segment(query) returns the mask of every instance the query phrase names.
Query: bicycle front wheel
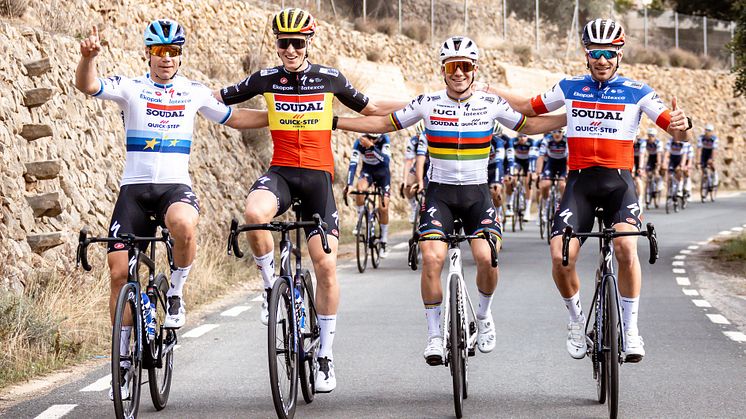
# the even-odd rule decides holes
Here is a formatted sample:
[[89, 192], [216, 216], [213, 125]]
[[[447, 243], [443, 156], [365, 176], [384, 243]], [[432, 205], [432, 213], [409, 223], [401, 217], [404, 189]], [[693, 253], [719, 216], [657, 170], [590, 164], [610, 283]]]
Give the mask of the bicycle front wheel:
[[465, 364], [466, 360], [465, 353], [466, 344], [464, 335], [465, 331], [463, 325], [463, 311], [460, 305], [460, 291], [458, 277], [454, 276], [449, 279], [450, 295], [449, 307], [450, 311], [449, 327], [450, 365], [453, 383], [454, 404], [456, 417], [460, 419], [463, 415], [463, 406], [465, 383]]
[[[128, 282], [121, 288], [117, 301], [112, 336], [112, 352], [111, 365], [113, 396], [116, 419], [137, 417], [140, 397], [142, 364], [142, 355], [140, 351], [142, 340], [142, 316], [139, 308], [141, 304], [138, 287], [133, 283]], [[131, 317], [132, 325], [129, 340], [122, 341], [122, 326], [126, 324]]]
[[370, 221], [370, 231], [369, 244], [371, 260], [372, 265], [375, 270], [380, 266], [381, 232], [380, 223], [377, 215], [373, 214]]
[[359, 215], [357, 226], [356, 245], [357, 266], [360, 273], [364, 272], [367, 266], [368, 250], [369, 219], [365, 211]]
[[298, 370], [298, 355], [295, 337], [296, 330], [293, 321], [294, 298], [291, 298], [288, 284], [286, 278], [278, 278], [272, 290], [269, 305], [268, 336], [268, 353], [270, 384], [273, 401], [278, 418], [285, 419], [294, 418], [297, 396]]
[[317, 316], [315, 308], [311, 301], [314, 297], [314, 287], [309, 270], [304, 270], [301, 278], [303, 285], [302, 293], [303, 297], [303, 303], [302, 310], [304, 313], [304, 317], [301, 322], [302, 344], [303, 355], [300, 359], [299, 366], [299, 373], [303, 398], [306, 403], [310, 403], [314, 400], [315, 360], [319, 344], [319, 327], [317, 324]]
[[155, 338], [148, 346], [149, 351], [146, 355], [150, 358], [152, 363], [148, 369], [148, 382], [152, 401], [156, 410], [164, 409], [168, 401], [172, 379], [173, 367], [173, 349], [176, 339], [176, 332], [172, 329], [164, 329], [163, 325], [166, 315], [166, 295], [169, 285], [166, 275], [159, 272], [154, 281], [157, 293], [150, 299], [155, 306], [156, 333]]
[[612, 419], [616, 418], [618, 413], [619, 368], [620, 362], [620, 348], [619, 341], [621, 333], [620, 328], [621, 324], [618, 314], [618, 306], [617, 295], [611, 278], [607, 278], [605, 286], [605, 296], [604, 317], [605, 319], [603, 340], [605, 349], [604, 353], [608, 379], [607, 384], [608, 405], [609, 415]]

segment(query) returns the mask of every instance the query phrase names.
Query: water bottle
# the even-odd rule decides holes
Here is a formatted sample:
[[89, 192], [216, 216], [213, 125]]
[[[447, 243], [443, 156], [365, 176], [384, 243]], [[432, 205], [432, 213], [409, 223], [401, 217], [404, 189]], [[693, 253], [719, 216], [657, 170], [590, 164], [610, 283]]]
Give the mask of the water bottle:
[[299, 319], [300, 327], [302, 330], [305, 326], [305, 308], [303, 305], [303, 300], [299, 288], [295, 288], [295, 302], [297, 309], [298, 314], [299, 312]]
[[153, 315], [154, 309], [154, 305], [150, 301], [146, 293], [142, 291], [142, 309], [146, 327], [145, 330], [148, 343], [154, 341], [155, 337], [155, 319]]

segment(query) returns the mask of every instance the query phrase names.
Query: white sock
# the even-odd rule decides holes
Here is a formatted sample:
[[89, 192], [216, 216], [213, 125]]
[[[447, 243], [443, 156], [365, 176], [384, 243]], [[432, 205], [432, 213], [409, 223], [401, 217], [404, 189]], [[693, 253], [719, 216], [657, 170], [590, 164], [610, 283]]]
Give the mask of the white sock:
[[183, 287], [186, 281], [190, 271], [192, 265], [188, 265], [190, 266], [178, 268], [171, 273], [170, 288], [167, 293], [167, 297], [176, 296], [182, 297], [183, 293]]
[[476, 312], [476, 316], [478, 320], [483, 320], [488, 317], [490, 310], [491, 303], [493, 298], [493, 294], [488, 295], [478, 291], [479, 296], [479, 300], [478, 307]]
[[513, 193], [510, 193], [507, 198], [507, 202], [506, 204], [508, 208], [511, 208], [513, 200]]
[[575, 322], [580, 321], [580, 319], [584, 319], [584, 317], [579, 296], [579, 290], [576, 294], [569, 298], [563, 298], [565, 304], [568, 311], [570, 321]]
[[318, 322], [320, 327], [320, 348], [317, 357], [321, 358], [325, 357], [331, 360], [333, 359], [332, 349], [336, 326], [337, 314], [332, 315], [317, 315]]
[[357, 207], [357, 211], [358, 217], [364, 210], [364, 206], [362, 205], [358, 206]]
[[434, 304], [425, 304], [425, 314], [427, 322], [428, 328], [428, 338], [436, 336], [443, 336], [440, 329], [441, 317], [441, 303], [439, 302]]
[[625, 332], [629, 330], [636, 332], [638, 331], [637, 324], [639, 304], [640, 296], [634, 298], [621, 296], [621, 303], [623, 320], [624, 328]]
[[260, 270], [262, 277], [265, 289], [273, 287], [274, 281], [274, 275], [275, 271], [274, 264], [274, 252], [270, 250], [270, 252], [262, 256], [254, 256], [257, 268]]
[[386, 243], [387, 243], [388, 231], [388, 224], [382, 224], [380, 225], [381, 229], [381, 242]]
[[413, 212], [417, 211], [417, 203], [414, 197], [413, 197], [409, 199], [411, 207], [411, 208]]
[[532, 200], [530, 199], [529, 198], [526, 202], [526, 210], [524, 216], [528, 217], [530, 215], [531, 209]]
[[[120, 356], [130, 356], [130, 339], [132, 328], [134, 326], [121, 326], [120, 345]], [[124, 368], [129, 368], [130, 364], [130, 361], [120, 361], [120, 366]]]

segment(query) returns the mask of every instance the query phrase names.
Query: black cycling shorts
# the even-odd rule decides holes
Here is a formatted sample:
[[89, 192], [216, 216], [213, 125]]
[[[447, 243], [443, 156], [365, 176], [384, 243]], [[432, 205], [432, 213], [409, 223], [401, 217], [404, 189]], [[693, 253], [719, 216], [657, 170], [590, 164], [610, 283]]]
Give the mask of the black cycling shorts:
[[519, 173], [523, 172], [523, 174], [527, 175], [536, 171], [536, 159], [528, 158], [530, 159], [521, 159], [515, 158], [515, 165], [519, 167], [520, 169]]
[[[262, 176], [258, 178], [252, 186], [250, 191], [259, 190], [266, 190], [274, 194], [277, 199], [277, 211], [275, 216], [281, 215], [287, 211], [295, 198], [300, 199], [301, 219], [305, 221], [311, 221], [314, 214], [319, 214], [322, 220], [327, 223], [327, 233], [339, 239], [338, 213], [333, 194], [331, 174], [327, 171], [294, 167], [272, 166]], [[320, 232], [316, 229], [308, 226], [305, 230], [307, 240]]]
[[502, 227], [496, 216], [496, 212], [489, 188], [487, 184], [473, 185], [453, 185], [430, 182], [426, 191], [424, 203], [420, 211], [420, 218], [421, 222], [418, 228], [420, 236], [436, 234], [443, 235], [452, 233], [454, 228], [454, 219], [462, 219], [465, 234], [476, 234], [485, 230], [495, 234], [498, 238], [502, 239]]
[[544, 166], [542, 170], [542, 179], [557, 178], [563, 178], [567, 176], [567, 159], [559, 159], [547, 158]]
[[[158, 226], [165, 227], [165, 216], [168, 209], [174, 203], [181, 202], [191, 205], [199, 214], [200, 210], [198, 199], [189, 186], [184, 184], [129, 184], [121, 187], [114, 209], [109, 228], [108, 237], [116, 237], [127, 232], [141, 237], [154, 237]], [[128, 250], [124, 243], [108, 243], [108, 252]], [[143, 243], [139, 245], [141, 251], [147, 250], [147, 243]]]
[[642, 210], [639, 206], [632, 177], [629, 170], [613, 169], [595, 166], [590, 168], [580, 170], [570, 171], [559, 209], [555, 214], [552, 229], [552, 237], [562, 234], [566, 226], [572, 226], [575, 232], [588, 232], [592, 230], [595, 218], [595, 207], [603, 208], [603, 223], [607, 227], [620, 223], [626, 223], [634, 226], [639, 230], [641, 226], [641, 214]]
[[701, 150], [700, 161], [700, 168], [703, 168], [707, 166], [708, 162], [711, 158], [713, 149], [702, 148]]
[[390, 197], [390, 185], [391, 179], [389, 167], [384, 165], [373, 166], [364, 164], [358, 179], [366, 179], [369, 185], [374, 185], [381, 188], [385, 197]]
[[640, 156], [638, 155], [634, 155], [634, 165], [633, 176], [635, 177], [639, 177], [639, 175], [638, 173], [640, 169]]
[[652, 154], [654, 155], [649, 155], [647, 160], [646, 167], [646, 172], [650, 172], [654, 170], [658, 163], [658, 155], [656, 154]]
[[669, 157], [668, 172], [672, 172], [681, 165], [683, 158], [683, 156], [679, 155], [670, 155]]

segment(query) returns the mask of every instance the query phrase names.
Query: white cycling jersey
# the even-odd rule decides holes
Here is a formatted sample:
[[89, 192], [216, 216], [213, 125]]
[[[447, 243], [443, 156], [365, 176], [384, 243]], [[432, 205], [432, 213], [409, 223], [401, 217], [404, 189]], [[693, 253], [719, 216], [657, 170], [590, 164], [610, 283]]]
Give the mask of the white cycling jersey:
[[511, 130], [519, 131], [525, 123], [526, 117], [512, 109], [501, 97], [481, 91], [475, 92], [468, 98], [461, 100], [456, 100], [449, 97], [445, 90], [425, 95], [420, 95], [403, 108], [390, 115], [391, 120], [397, 130], [411, 126], [424, 119], [427, 147], [430, 157], [429, 177], [431, 182], [455, 185], [487, 184], [487, 169], [493, 128], [495, 119]]
[[115, 101], [120, 106], [126, 134], [126, 161], [121, 185], [149, 183], [160, 184], [178, 183], [192, 186], [188, 170], [189, 156], [191, 151], [194, 119], [197, 112], [214, 122], [225, 123], [231, 115], [231, 108], [213, 98], [210, 89], [200, 83], [191, 81], [181, 76], [176, 76], [170, 84], [164, 85], [153, 82], [148, 74], [133, 79], [117, 76], [99, 79], [101, 87], [93, 96], [103, 99]]

